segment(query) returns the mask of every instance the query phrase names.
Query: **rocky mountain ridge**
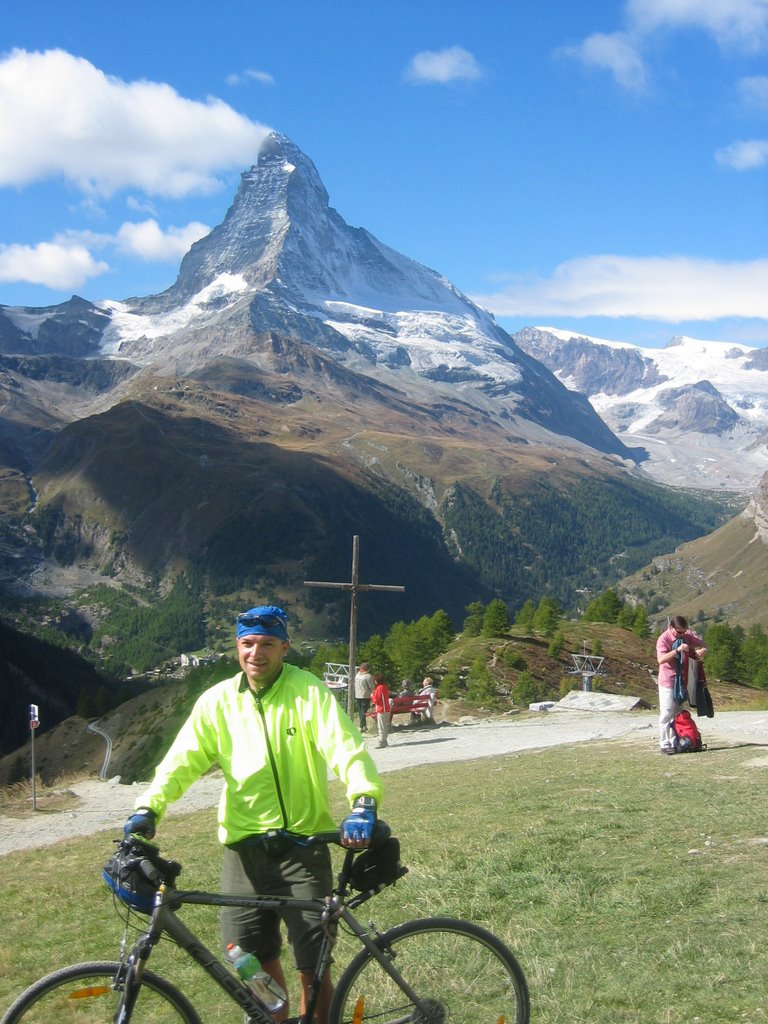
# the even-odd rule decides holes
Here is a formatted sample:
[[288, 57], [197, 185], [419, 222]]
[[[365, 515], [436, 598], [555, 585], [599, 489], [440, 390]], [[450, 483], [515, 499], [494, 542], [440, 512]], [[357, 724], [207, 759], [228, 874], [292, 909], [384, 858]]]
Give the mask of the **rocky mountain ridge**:
[[752, 491], [768, 468], [768, 349], [681, 337], [673, 338], [664, 349], [642, 349], [625, 343], [578, 336], [552, 328], [526, 328], [514, 336], [520, 346], [551, 369], [564, 384], [584, 395], [615, 432], [629, 445], [642, 445], [649, 454], [642, 471], [661, 482], [679, 485]]
[[768, 545], [768, 473], [762, 479], [759, 486], [742, 515], [743, 519], [753, 519], [757, 535], [764, 545]]
[[[303, 579], [334, 579], [347, 570], [351, 535], [362, 535], [368, 578], [406, 584], [406, 594], [394, 617], [416, 616], [447, 604], [458, 617], [468, 601], [501, 594], [514, 608], [533, 592], [553, 591], [567, 604], [579, 586], [591, 585], [722, 522], [722, 506], [655, 489], [636, 471], [646, 452], [623, 444], [582, 395], [570, 390], [447, 280], [347, 224], [332, 207], [313, 163], [285, 137], [273, 134], [263, 145], [256, 165], [246, 172], [224, 222], [190, 248], [172, 287], [158, 295], [95, 304], [76, 298], [51, 309], [0, 308], [0, 507], [3, 511], [0, 558], [6, 588], [15, 595], [64, 598], [105, 578], [113, 586], [166, 588], [184, 568], [204, 576], [210, 595], [237, 603], [254, 592], [296, 602], [306, 622], [322, 619], [329, 595], [305, 596]], [[336, 601], [335, 621], [346, 618]]]
[[765, 599], [765, 580], [768, 575], [768, 474], [765, 474], [746, 508], [738, 515], [711, 533], [679, 546], [673, 551], [654, 557], [649, 565], [623, 579], [619, 586], [624, 595], [649, 607], [686, 615], [691, 621], [724, 620], [746, 629], [753, 625], [768, 626]]
[[307, 345], [351, 371], [372, 378], [420, 403], [457, 399], [520, 436], [529, 422], [558, 435], [628, 459], [635, 456], [605, 426], [586, 401], [563, 388], [539, 363], [520, 350], [508, 334], [443, 277], [387, 247], [362, 228], [350, 228], [328, 202], [328, 195], [311, 160], [286, 138], [273, 133], [262, 146], [257, 164], [246, 173], [223, 223], [193, 245], [182, 261], [176, 283], [159, 295], [91, 306], [75, 298], [63, 307], [37, 311], [0, 307], [0, 332], [5, 352], [114, 357], [157, 375], [186, 376], [223, 357], [247, 360], [263, 371], [299, 370]]

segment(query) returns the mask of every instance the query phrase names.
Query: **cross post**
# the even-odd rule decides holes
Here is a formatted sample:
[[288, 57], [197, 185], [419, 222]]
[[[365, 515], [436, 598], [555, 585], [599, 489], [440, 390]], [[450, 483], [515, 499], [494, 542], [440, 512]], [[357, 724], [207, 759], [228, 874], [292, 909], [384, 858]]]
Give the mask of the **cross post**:
[[359, 536], [355, 535], [353, 539], [352, 568], [351, 582], [347, 583], [308, 581], [304, 581], [304, 586], [345, 590], [351, 592], [349, 648], [349, 673], [347, 703], [347, 710], [350, 716], [354, 719], [354, 679], [356, 671], [357, 639], [358, 593], [372, 591], [405, 592], [405, 586], [389, 585], [363, 584], [359, 583]]

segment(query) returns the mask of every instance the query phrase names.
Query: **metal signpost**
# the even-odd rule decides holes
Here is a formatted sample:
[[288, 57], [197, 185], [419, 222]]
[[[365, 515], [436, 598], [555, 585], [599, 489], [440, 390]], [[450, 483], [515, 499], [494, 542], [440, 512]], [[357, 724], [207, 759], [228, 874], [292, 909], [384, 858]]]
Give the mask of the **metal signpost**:
[[357, 596], [359, 592], [370, 591], [404, 592], [405, 586], [364, 584], [359, 584], [359, 536], [355, 535], [353, 539], [352, 574], [350, 583], [321, 582], [317, 581], [305, 581], [304, 585], [310, 587], [330, 588], [350, 591], [351, 597], [349, 651], [349, 680], [347, 696], [347, 710], [351, 717], [354, 712], [354, 680], [356, 672], [357, 622]]
[[30, 743], [31, 745], [31, 771], [32, 793], [32, 809], [36, 810], [36, 778], [35, 747], [34, 743], [35, 737], [35, 730], [40, 726], [39, 715], [39, 705], [29, 704], [29, 711]]

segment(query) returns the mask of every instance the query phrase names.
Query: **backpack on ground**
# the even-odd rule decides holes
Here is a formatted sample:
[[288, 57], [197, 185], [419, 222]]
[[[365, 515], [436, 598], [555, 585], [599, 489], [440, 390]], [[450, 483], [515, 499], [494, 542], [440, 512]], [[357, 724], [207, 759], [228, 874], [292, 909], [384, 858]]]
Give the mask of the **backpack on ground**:
[[688, 710], [684, 708], [675, 718], [673, 723], [677, 740], [676, 753], [700, 752], [706, 749], [697, 726]]

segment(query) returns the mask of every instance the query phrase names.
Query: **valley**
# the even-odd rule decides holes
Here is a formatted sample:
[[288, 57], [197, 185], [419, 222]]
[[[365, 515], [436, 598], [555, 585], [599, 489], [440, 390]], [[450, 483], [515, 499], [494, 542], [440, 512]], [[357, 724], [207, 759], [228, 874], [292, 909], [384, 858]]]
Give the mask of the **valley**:
[[360, 536], [364, 578], [399, 582], [403, 596], [371, 599], [360, 629], [367, 636], [442, 608], [457, 623], [471, 602], [501, 598], [513, 615], [527, 600], [549, 596], [576, 618], [587, 597], [615, 584], [646, 605], [655, 623], [679, 608], [768, 624], [761, 573], [765, 550], [766, 372], [760, 350], [676, 338], [657, 353], [547, 328], [527, 328], [513, 337], [444, 277], [340, 218], [311, 159], [285, 136], [271, 133], [241, 180], [225, 219], [190, 247], [170, 288], [159, 294], [95, 302], [79, 296], [45, 309], [0, 306], [0, 613], [4, 623], [30, 635], [77, 647], [119, 679], [167, 659], [173, 602], [186, 591], [185, 619], [175, 641], [183, 650], [213, 645], [235, 611], [256, 595], [285, 605], [310, 638], [345, 635], [349, 608], [343, 595], [305, 589], [304, 580], [347, 577], [351, 537]]

